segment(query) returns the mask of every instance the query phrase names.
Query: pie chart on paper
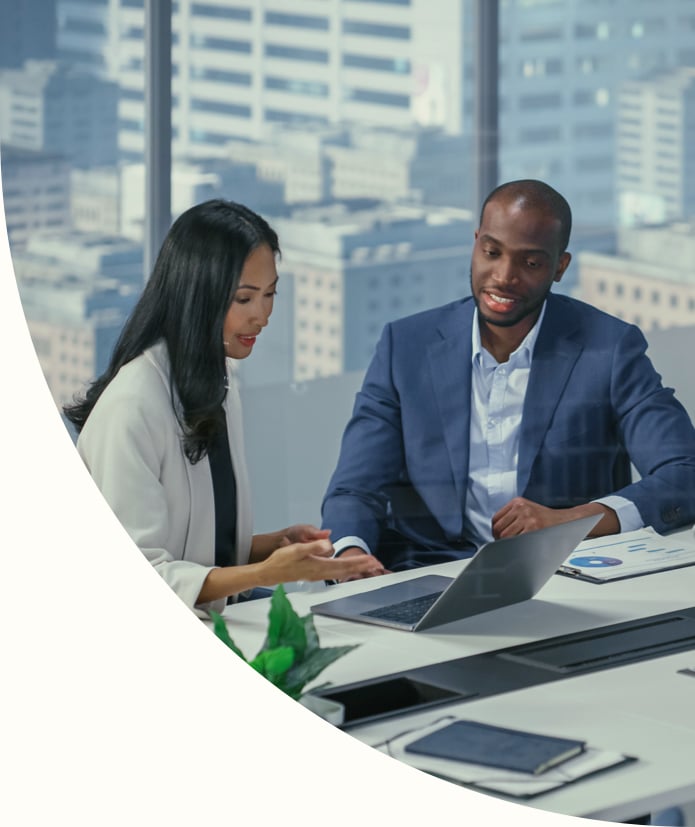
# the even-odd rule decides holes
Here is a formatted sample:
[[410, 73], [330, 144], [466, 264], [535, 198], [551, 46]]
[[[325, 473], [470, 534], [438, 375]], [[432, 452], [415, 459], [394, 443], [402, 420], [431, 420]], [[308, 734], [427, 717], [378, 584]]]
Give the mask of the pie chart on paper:
[[571, 565], [586, 568], [599, 568], [620, 565], [622, 564], [622, 560], [612, 557], [597, 556], [594, 555], [590, 556], [586, 556], [574, 557], [569, 561]]

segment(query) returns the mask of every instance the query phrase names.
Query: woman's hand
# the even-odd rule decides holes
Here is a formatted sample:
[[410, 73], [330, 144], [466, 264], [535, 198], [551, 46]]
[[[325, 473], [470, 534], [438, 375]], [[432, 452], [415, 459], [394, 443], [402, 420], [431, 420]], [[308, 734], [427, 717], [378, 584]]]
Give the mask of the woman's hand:
[[278, 548], [259, 565], [262, 581], [259, 585], [272, 586], [282, 582], [356, 579], [383, 573], [384, 569], [380, 562], [370, 555], [365, 555], [333, 558], [333, 547], [327, 539], [323, 538], [309, 542], [292, 543]]
[[277, 549], [295, 543], [302, 543], [328, 538], [330, 531], [319, 529], [312, 525], [304, 524], [290, 526], [279, 531], [263, 534], [254, 535], [249, 558], [250, 562], [260, 562], [266, 559]]
[[319, 529], [312, 525], [306, 524], [299, 524], [290, 526], [280, 533], [287, 542], [280, 543], [286, 545], [292, 543], [304, 543], [322, 539], [327, 539], [331, 533], [329, 529]]

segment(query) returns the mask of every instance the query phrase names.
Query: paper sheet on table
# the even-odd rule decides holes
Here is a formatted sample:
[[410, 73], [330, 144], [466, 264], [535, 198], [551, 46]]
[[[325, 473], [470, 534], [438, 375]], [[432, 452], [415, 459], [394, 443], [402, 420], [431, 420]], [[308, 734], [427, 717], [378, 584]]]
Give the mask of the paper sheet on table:
[[587, 747], [583, 753], [539, 775], [496, 769], [486, 766], [424, 756], [405, 752], [405, 745], [444, 726], [440, 719], [435, 724], [406, 733], [378, 746], [380, 750], [409, 765], [446, 780], [519, 798], [528, 798], [550, 791], [594, 773], [635, 760], [618, 752]]
[[630, 532], [585, 540], [576, 548], [559, 569], [561, 573], [598, 582], [614, 580], [695, 564], [695, 539], [692, 534], [665, 536], [658, 534], [653, 528], [649, 527]]

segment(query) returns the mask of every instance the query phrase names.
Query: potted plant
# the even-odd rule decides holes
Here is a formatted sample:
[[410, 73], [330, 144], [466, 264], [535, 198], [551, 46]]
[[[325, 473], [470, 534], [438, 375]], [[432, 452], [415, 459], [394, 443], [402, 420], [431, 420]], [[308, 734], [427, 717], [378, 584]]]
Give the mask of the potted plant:
[[328, 647], [321, 647], [311, 613], [301, 618], [294, 610], [281, 584], [274, 589], [271, 599], [266, 637], [260, 650], [253, 659], [248, 660], [231, 638], [225, 620], [219, 613], [211, 612], [214, 632], [232, 651], [277, 687], [315, 712], [333, 723], [342, 723], [342, 705], [303, 691], [306, 684], [312, 681], [329, 665], [355, 648], [359, 644]]

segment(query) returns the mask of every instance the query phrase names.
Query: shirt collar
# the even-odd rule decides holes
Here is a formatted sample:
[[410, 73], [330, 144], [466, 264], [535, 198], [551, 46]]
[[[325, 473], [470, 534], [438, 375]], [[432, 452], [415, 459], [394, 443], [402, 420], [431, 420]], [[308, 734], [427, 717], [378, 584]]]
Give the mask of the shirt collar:
[[[529, 366], [532, 359], [535, 346], [546, 310], [547, 300], [544, 300], [540, 314], [536, 322], [517, 348], [510, 356], [510, 362], [516, 362], [525, 354], [525, 360]], [[477, 306], [474, 310], [472, 329], [472, 360], [473, 364], [489, 357], [495, 363], [494, 357], [482, 347], [480, 335], [478, 309]]]

